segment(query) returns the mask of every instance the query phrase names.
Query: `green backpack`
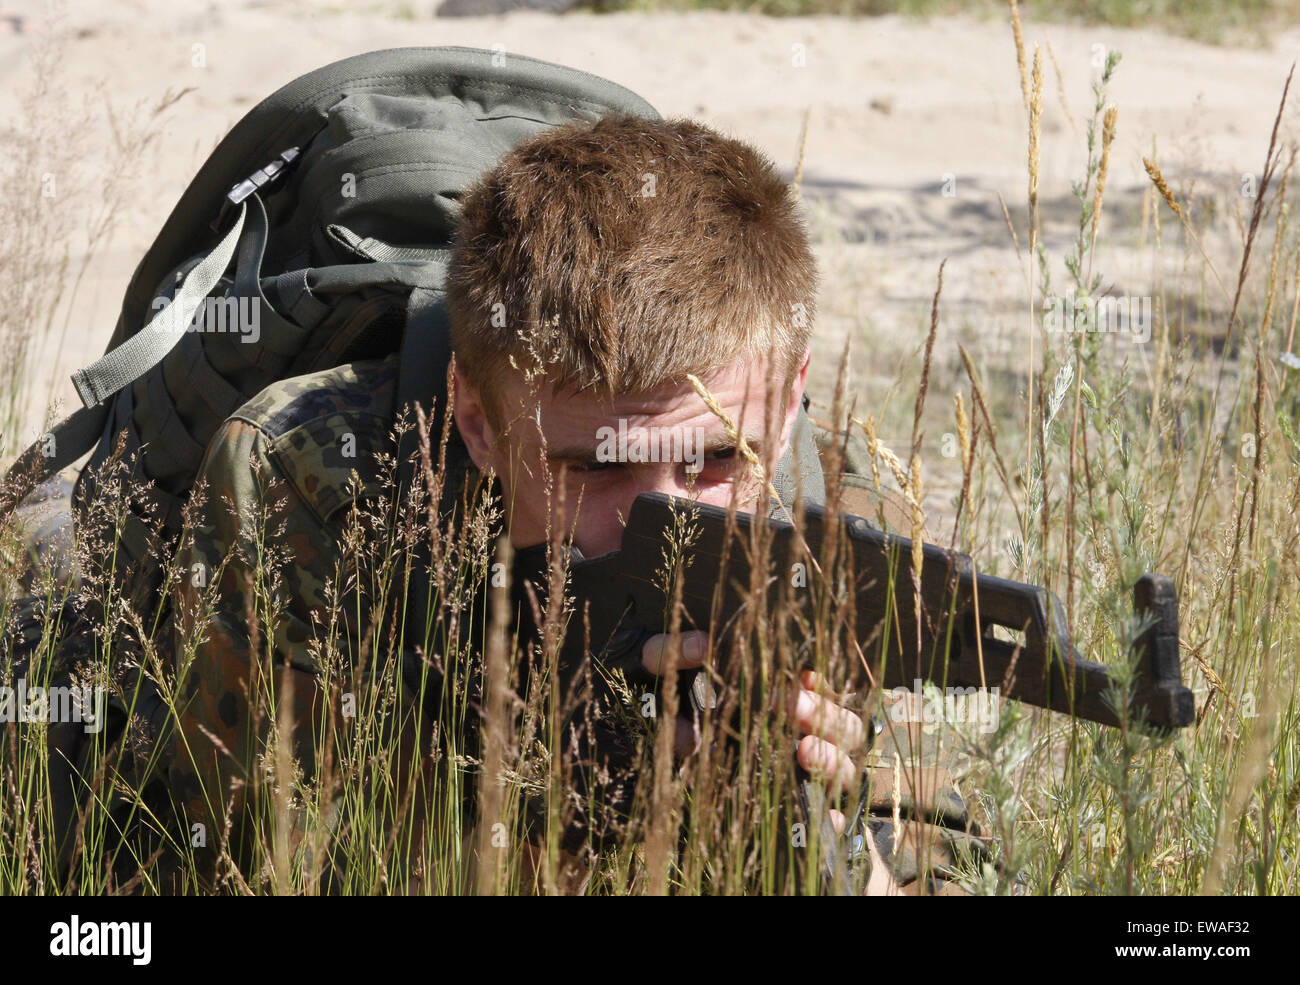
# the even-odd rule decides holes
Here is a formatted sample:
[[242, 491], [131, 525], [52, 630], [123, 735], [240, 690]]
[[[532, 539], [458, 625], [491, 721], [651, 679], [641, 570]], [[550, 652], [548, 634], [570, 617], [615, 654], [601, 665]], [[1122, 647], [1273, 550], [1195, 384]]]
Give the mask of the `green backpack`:
[[[124, 454], [144, 488], [117, 542], [117, 567], [127, 593], [140, 608], [153, 603], [163, 566], [151, 557], [159, 538], [174, 539], [209, 441], [225, 419], [271, 383], [359, 360], [401, 353], [397, 407], [416, 400], [436, 406], [449, 363], [451, 347], [441, 293], [464, 190], [516, 143], [546, 128], [617, 113], [659, 118], [652, 106], [623, 88], [583, 72], [497, 51], [437, 46], [379, 51], [341, 60], [291, 82], [253, 108], [219, 144], [181, 198], [132, 276], [106, 356], [73, 376], [85, 405], [24, 452], [0, 483], [0, 520], [44, 481], [91, 452], [73, 493], [73, 521], [83, 533], [94, 523], [95, 473], [125, 439]], [[128, 718], [143, 718], [152, 742], [165, 729], [166, 711], [149, 681], [130, 671], [95, 735], [78, 725], [51, 726], [48, 735], [51, 810], [61, 859], [68, 864], [82, 805], [94, 794], [92, 778], [125, 742]], [[40, 685], [67, 687], [92, 654], [95, 616], [85, 616], [71, 598], [33, 596], [4, 604], [8, 677], [26, 679], [39, 664]], [[134, 749], [116, 767], [123, 775], [149, 776], [159, 748]], [[119, 796], [110, 810], [124, 831], [141, 809]], [[39, 659], [52, 632], [59, 640], [52, 666]]]
[[118, 549], [123, 569], [138, 579], [151, 548], [150, 526], [159, 521], [164, 538], [180, 534], [182, 510], [211, 437], [228, 415], [271, 383], [362, 359], [402, 352], [398, 405], [432, 398], [430, 372], [445, 371], [450, 351], [440, 296], [464, 190], [514, 144], [548, 127], [620, 113], [659, 118], [650, 104], [620, 86], [579, 71], [504, 52], [452, 47], [390, 49], [347, 58], [298, 78], [255, 106], [225, 137], [182, 196], [130, 281], [106, 355], [72, 377], [85, 405], [24, 452], [7, 474], [0, 515], [23, 499], [39, 483], [94, 450], [77, 483], [73, 513], [81, 522], [94, 495], [93, 469], [115, 452], [120, 433], [126, 436], [124, 460], [136, 459], [135, 478], [150, 482], [144, 504], [128, 519]]

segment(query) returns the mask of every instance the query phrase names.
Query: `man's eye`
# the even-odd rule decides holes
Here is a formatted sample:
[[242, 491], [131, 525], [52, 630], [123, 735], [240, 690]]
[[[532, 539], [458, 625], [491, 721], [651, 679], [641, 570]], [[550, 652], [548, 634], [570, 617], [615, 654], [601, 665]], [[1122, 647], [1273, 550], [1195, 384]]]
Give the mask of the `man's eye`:
[[729, 472], [733, 470], [738, 459], [736, 447], [712, 451], [704, 457], [704, 467], [718, 470], [725, 470]]
[[576, 462], [570, 467], [574, 471], [584, 473], [592, 473], [604, 471], [608, 469], [616, 463], [592, 460], [594, 461]]

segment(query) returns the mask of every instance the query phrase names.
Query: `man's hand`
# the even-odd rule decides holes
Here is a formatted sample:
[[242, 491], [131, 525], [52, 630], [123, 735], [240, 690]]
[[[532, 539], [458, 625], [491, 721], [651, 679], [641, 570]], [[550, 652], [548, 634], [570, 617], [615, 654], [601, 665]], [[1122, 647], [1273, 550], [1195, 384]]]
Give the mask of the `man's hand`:
[[[791, 699], [790, 710], [802, 736], [797, 749], [797, 761], [809, 774], [825, 783], [832, 801], [845, 791], [855, 789], [860, 773], [850, 756], [864, 746], [866, 739], [866, 727], [860, 716], [839, 704], [841, 699], [830, 691], [824, 678], [814, 672], [806, 670], [800, 676], [801, 687]], [[837, 833], [843, 834], [847, 820], [841, 812], [832, 809], [828, 812]]]
[[[701, 737], [698, 715], [685, 716], [680, 712], [691, 708], [689, 694], [679, 693], [679, 713], [677, 718], [674, 751], [679, 760], [699, 749]], [[703, 666], [708, 650], [708, 634], [697, 631], [687, 631], [680, 634], [680, 652], [676, 667], [679, 672], [696, 669]], [[663, 676], [669, 657], [669, 634], [660, 634], [647, 639], [642, 650], [642, 664], [646, 671], [656, 676]]]
[[[801, 734], [796, 753], [798, 763], [814, 777], [825, 783], [833, 800], [845, 790], [855, 788], [860, 773], [851, 757], [866, 744], [866, 728], [860, 716], [844, 707], [819, 675], [805, 670], [800, 679], [801, 686], [790, 699], [789, 710]], [[680, 634], [680, 655], [676, 665], [679, 672], [702, 667], [707, 655], [708, 637], [704, 632], [688, 631]], [[669, 636], [661, 633], [647, 640], [642, 649], [642, 665], [650, 673], [662, 677], [669, 655]], [[695, 716], [689, 719], [679, 715], [676, 727], [675, 751], [682, 758], [698, 749], [700, 738], [699, 722]], [[843, 833], [846, 821], [842, 812], [830, 810], [831, 818], [837, 832]], [[684, 694], [679, 697], [684, 704], [690, 699]]]

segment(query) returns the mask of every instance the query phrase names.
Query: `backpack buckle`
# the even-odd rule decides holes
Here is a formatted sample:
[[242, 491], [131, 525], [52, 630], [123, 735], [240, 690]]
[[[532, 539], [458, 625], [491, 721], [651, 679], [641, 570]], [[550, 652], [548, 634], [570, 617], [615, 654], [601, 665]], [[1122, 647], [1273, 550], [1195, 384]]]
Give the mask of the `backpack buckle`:
[[284, 174], [300, 155], [300, 148], [292, 147], [281, 152], [278, 157], [263, 167], [255, 171], [247, 178], [235, 184], [227, 194], [217, 217], [211, 224], [211, 228], [218, 232], [233, 208], [238, 206], [256, 192], [265, 188], [273, 183]]

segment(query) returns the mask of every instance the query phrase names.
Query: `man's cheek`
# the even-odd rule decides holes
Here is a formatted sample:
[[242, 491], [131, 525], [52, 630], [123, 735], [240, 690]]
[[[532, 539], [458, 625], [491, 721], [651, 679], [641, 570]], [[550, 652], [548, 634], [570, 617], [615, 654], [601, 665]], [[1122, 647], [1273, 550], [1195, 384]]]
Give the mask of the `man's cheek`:
[[702, 504], [724, 508], [729, 507], [736, 488], [731, 483], [716, 483], [696, 488], [696, 500]]
[[736, 470], [729, 474], [725, 480], [705, 488], [700, 497], [701, 501], [726, 508], [730, 507], [734, 501], [740, 510], [751, 510], [756, 504], [762, 484], [751, 470], [738, 466]]
[[593, 490], [589, 487], [583, 495], [582, 504], [575, 525], [575, 542], [586, 556], [596, 556], [617, 549], [621, 546], [622, 532], [635, 499], [634, 495]]
[[582, 549], [582, 533], [588, 534], [599, 529], [603, 524], [603, 517], [608, 508], [608, 497], [592, 483], [581, 481], [569, 481], [564, 484], [563, 522], [565, 535], [575, 535], [575, 541]]
[[568, 477], [564, 485], [564, 506], [566, 523], [571, 526], [575, 517], [586, 516], [599, 499], [595, 492], [584, 480]]

